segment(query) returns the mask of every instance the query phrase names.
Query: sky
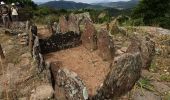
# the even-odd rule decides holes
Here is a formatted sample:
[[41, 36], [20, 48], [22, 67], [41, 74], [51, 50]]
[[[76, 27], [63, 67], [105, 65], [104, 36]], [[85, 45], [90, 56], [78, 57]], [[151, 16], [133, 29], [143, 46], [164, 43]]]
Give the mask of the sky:
[[[90, 3], [103, 2], [109, 2], [112, 1], [110, 2], [123, 1], [130, 1], [128, 0], [64, 0], [67, 1], [73, 1], [77, 2]], [[33, 1], [37, 2], [41, 2], [54, 1], [52, 0], [34, 0]]]

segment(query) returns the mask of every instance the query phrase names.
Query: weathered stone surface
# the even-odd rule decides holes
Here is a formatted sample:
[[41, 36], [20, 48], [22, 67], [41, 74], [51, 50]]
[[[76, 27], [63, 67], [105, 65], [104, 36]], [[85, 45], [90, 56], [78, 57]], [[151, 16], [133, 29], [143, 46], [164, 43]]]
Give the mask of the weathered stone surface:
[[78, 22], [79, 24], [79, 22], [78, 18], [73, 14], [71, 14], [70, 16], [69, 14], [68, 26], [68, 30], [78, 34], [79, 33], [80, 33]]
[[62, 65], [61, 62], [51, 63], [51, 67], [52, 75], [54, 80], [53, 84], [54, 82], [55, 94], [55, 98], [59, 100], [75, 100], [79, 99], [82, 100], [86, 100], [88, 99], [88, 95], [85, 85], [84, 87], [84, 83], [81, 80], [77, 75], [78, 74], [69, 71], [69, 70], [62, 68], [61, 69]]
[[107, 30], [101, 30], [98, 36], [98, 42], [99, 56], [101, 56], [103, 60], [107, 60], [105, 61], [112, 60], [114, 58], [115, 52], [114, 43], [112, 37], [111, 39], [111, 35], [110, 37]]
[[61, 16], [59, 19], [59, 25], [60, 31], [61, 33], [65, 33], [68, 32], [68, 18], [67, 20], [65, 16]]
[[29, 38], [27, 33], [21, 33], [23, 34], [18, 34], [19, 44], [24, 45], [28, 45]]
[[1, 44], [0, 45], [0, 57], [1, 59], [5, 59], [5, 54], [4, 56], [3, 50]]
[[138, 91], [137, 89], [132, 97], [133, 100], [162, 100], [160, 96], [158, 96], [155, 94], [151, 92], [144, 90], [142, 90], [138, 89]]
[[142, 61], [142, 65], [144, 69], [149, 69], [149, 68], [151, 65], [153, 58], [155, 54], [155, 44], [152, 40], [151, 41], [149, 37], [140, 38], [138, 37], [134, 37], [133, 39], [132, 37], [131, 45], [128, 47], [127, 52], [132, 52], [130, 53], [135, 52], [141, 52]]
[[39, 42], [40, 40], [41, 53], [45, 54], [46, 53], [52, 52], [64, 49], [74, 47], [80, 44], [81, 43], [80, 39], [80, 35], [73, 32], [67, 32], [69, 33], [61, 34], [63, 33], [56, 34], [52, 36], [47, 39], [40, 39]]
[[2, 85], [0, 85], [0, 99], [3, 99], [3, 95], [4, 89]]
[[92, 22], [88, 20], [86, 20], [85, 24], [85, 28], [81, 36], [82, 43], [87, 49], [91, 51], [97, 49], [97, 35], [96, 37], [97, 32]]
[[136, 82], [140, 78], [141, 68], [142, 63], [141, 58], [139, 53], [132, 54], [126, 53], [128, 54], [123, 54], [123, 55], [116, 58], [115, 59], [111, 66], [111, 67], [110, 71], [105, 80], [102, 87], [98, 90], [98, 93], [92, 98], [95, 100], [100, 100], [111, 99], [119, 97], [124, 94], [131, 90]]
[[142, 53], [141, 51], [142, 57], [142, 61], [143, 63], [142, 64], [144, 69], [149, 69], [151, 65], [153, 58], [155, 54], [155, 43], [151, 40], [149, 39], [151, 38], [145, 37], [146, 38], [142, 39], [142, 43], [141, 47]]
[[57, 33], [55, 34], [60, 33], [59, 30], [59, 24], [56, 22], [54, 22], [53, 25], [53, 29], [54, 33]]
[[40, 85], [42, 86], [38, 86], [35, 90], [31, 91], [33, 92], [31, 95], [30, 100], [44, 100], [51, 99], [53, 97], [54, 91], [52, 87], [53, 86], [47, 85]]
[[169, 92], [170, 91], [170, 87], [169, 87], [166, 85], [160, 82], [155, 81], [151, 83], [157, 91], [158, 91], [163, 94], [166, 92]]

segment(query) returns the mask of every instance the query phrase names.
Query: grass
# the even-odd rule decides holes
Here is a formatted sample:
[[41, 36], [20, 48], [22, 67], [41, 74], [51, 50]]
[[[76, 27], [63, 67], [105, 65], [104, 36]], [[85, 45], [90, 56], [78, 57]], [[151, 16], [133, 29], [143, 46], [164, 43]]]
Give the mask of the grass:
[[151, 84], [149, 79], [145, 78], [141, 78], [137, 83], [138, 86], [142, 88], [140, 89], [145, 89], [151, 91], [155, 91], [154, 86]]
[[170, 100], [170, 90], [169, 93], [166, 94], [163, 100]]

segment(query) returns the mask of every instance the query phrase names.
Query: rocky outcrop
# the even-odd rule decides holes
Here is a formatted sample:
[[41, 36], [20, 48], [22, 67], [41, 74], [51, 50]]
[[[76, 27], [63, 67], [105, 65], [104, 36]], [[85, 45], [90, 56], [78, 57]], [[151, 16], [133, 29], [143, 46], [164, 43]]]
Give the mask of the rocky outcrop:
[[112, 63], [110, 71], [105, 80], [102, 86], [98, 91], [98, 92], [93, 98], [93, 100], [102, 100], [106, 99], [115, 98], [119, 97], [127, 92], [132, 89], [137, 80], [140, 78], [141, 67], [142, 63], [141, 58], [139, 53], [130, 54], [128, 53], [116, 58], [115, 59], [113, 63]]
[[100, 55], [102, 59], [106, 61], [113, 60], [115, 53], [115, 49], [113, 40], [111, 36], [110, 37], [107, 31], [108, 30], [102, 30], [99, 32], [98, 39], [98, 44], [97, 42], [99, 51], [99, 57]]
[[97, 49], [97, 35], [96, 37], [97, 32], [93, 24], [90, 20], [86, 20], [85, 23], [85, 29], [83, 31], [82, 36], [81, 34], [82, 45], [89, 50], [92, 51], [96, 49]]

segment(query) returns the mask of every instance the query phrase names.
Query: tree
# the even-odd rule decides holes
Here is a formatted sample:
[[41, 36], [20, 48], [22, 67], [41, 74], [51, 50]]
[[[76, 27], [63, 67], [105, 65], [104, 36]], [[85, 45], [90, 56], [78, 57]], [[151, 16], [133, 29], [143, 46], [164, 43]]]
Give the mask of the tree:
[[[141, 0], [139, 4], [133, 11], [132, 18], [135, 19], [142, 19], [144, 23], [144, 24], [149, 25], [157, 24], [161, 26], [162, 23], [166, 23], [163, 21], [167, 21], [165, 20], [170, 18], [170, 17], [166, 15], [170, 15], [167, 13], [169, 13], [170, 5], [170, 0]], [[170, 23], [170, 22], [166, 22], [169, 23]]]

